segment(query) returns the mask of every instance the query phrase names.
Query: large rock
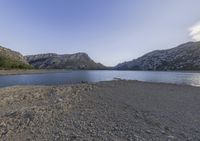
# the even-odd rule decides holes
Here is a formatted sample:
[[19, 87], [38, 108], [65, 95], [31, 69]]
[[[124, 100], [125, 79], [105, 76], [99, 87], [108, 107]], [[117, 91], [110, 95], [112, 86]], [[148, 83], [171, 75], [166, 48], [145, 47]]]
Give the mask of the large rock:
[[0, 69], [22, 69], [31, 68], [31, 67], [23, 56], [24, 55], [22, 55], [18, 52], [11, 50], [7, 48], [3, 47], [0, 46]]
[[98, 63], [96, 63], [85, 53], [68, 54], [60, 55], [52, 53], [48, 53], [50, 54], [42, 54], [26, 56], [27, 61], [34, 67], [40, 69], [88, 69], [86, 70], [93, 69], [105, 69], [105, 68], [102, 64]]
[[148, 53], [143, 56], [128, 62], [126, 62], [119, 64], [115, 67], [115, 69], [124, 70], [200, 70], [200, 42], [189, 42], [184, 44], [183, 44], [171, 49], [163, 50], [158, 50]]

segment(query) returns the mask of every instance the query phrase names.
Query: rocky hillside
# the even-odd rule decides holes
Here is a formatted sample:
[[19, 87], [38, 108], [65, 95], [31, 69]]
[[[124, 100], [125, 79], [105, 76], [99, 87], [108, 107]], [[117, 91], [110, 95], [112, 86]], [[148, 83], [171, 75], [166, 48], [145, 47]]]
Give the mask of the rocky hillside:
[[105, 69], [105, 68], [102, 64], [98, 63], [96, 63], [85, 53], [67, 54], [61, 55], [50, 53], [48, 54], [42, 54], [26, 56], [27, 61], [34, 67], [40, 69], [77, 69], [87, 70], [92, 69]]
[[148, 53], [141, 57], [137, 59], [135, 59], [131, 61], [122, 63], [116, 66], [115, 69], [124, 70], [200, 70], [200, 42], [190, 42], [186, 43], [174, 48], [165, 50], [158, 50]]
[[24, 69], [31, 68], [31, 67], [26, 60], [19, 52], [13, 51], [4, 47], [1, 47], [0, 45], [0, 69]]

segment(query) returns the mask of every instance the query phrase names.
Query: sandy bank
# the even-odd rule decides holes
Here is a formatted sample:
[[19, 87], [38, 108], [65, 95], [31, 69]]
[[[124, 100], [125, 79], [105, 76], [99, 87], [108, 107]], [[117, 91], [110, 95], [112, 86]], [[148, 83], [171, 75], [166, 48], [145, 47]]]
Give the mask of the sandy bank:
[[129, 140], [187, 140], [200, 140], [200, 88], [188, 86], [183, 86], [164, 84], [149, 83], [134, 81], [111, 81], [109, 82], [102, 82], [94, 84], [86, 84], [59, 86], [22, 86], [3, 88], [0, 89], [0, 140], [17, 140], [21, 141], [26, 140], [107, 140], [109, 141], [116, 140], [124, 141]]
[[59, 69], [55, 70], [57, 69], [51, 69], [53, 70], [49, 69], [50, 70], [40, 69], [26, 70], [22, 70], [24, 69], [20, 70], [0, 70], [0, 76], [3, 75], [16, 75], [31, 74], [36, 74], [49, 73], [62, 72], [71, 71], [69, 70]]

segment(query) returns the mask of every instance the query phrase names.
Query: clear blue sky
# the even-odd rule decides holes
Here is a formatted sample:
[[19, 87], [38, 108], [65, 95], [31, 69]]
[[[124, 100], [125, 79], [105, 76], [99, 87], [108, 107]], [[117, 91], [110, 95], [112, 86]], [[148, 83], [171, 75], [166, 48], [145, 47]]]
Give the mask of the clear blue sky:
[[7, 47], [20, 52], [25, 55], [41, 53], [46, 53], [53, 52], [61, 54], [67, 53], [84, 52], [88, 53], [91, 58], [106, 65], [115, 65], [120, 62], [131, 60], [140, 56], [150, 51], [157, 49], [165, 49], [170, 48], [182, 43], [193, 40], [198, 40], [200, 36], [200, 27], [198, 23], [200, 20], [200, 0], [0, 0], [0, 45]]

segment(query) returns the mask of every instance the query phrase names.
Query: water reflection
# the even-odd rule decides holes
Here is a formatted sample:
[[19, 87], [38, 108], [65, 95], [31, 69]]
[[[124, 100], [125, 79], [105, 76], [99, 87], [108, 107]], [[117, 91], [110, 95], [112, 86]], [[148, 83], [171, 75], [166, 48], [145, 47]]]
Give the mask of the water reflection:
[[22, 75], [18, 75], [0, 76], [0, 87], [10, 86], [17, 85], [53, 85], [64, 84], [84, 82], [93, 82], [104, 81], [113, 80], [114, 78], [118, 78], [131, 80], [135, 80], [151, 82], [162, 82], [166, 83], [183, 84], [196, 86], [200, 86], [200, 73], [184, 72], [164, 72], [142, 71], [70, 71], [72, 72], [65, 71], [67, 72], [57, 73], [36, 74]]

